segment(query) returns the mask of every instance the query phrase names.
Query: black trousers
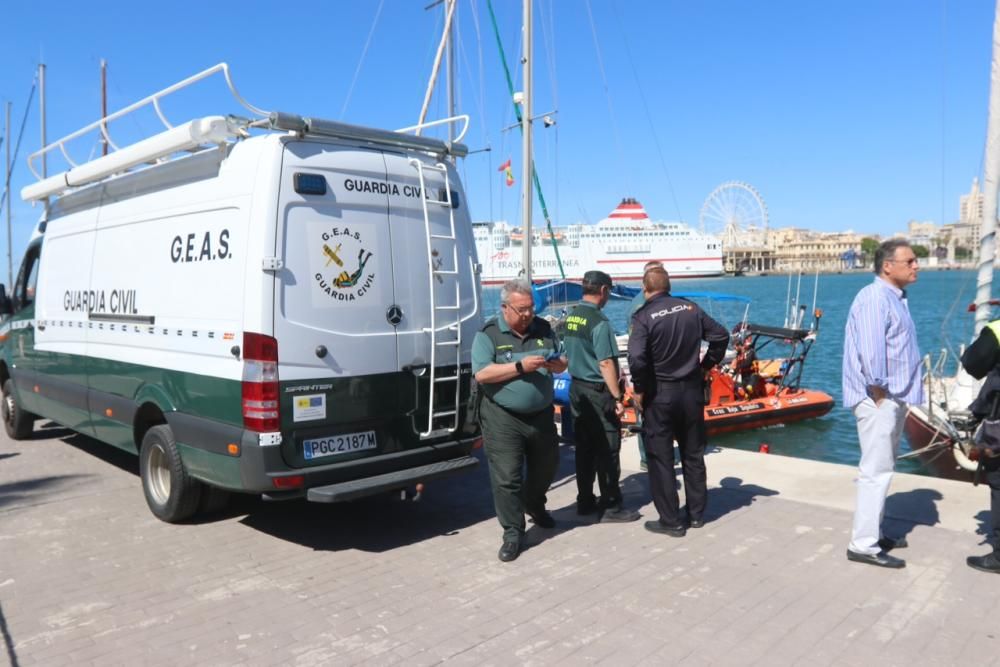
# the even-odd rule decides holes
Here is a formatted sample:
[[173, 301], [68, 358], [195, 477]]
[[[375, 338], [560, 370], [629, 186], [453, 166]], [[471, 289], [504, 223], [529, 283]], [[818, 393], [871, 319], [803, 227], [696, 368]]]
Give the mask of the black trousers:
[[644, 406], [643, 427], [649, 479], [653, 501], [662, 523], [675, 527], [684, 523], [679, 511], [679, 500], [675, 482], [673, 440], [677, 441], [680, 453], [688, 515], [690, 519], [702, 518], [706, 507], [707, 497], [706, 469], [704, 459], [706, 432], [704, 417], [704, 388], [701, 379], [667, 383], [658, 383], [655, 394], [649, 398]]
[[620, 420], [616, 414], [614, 401], [607, 389], [595, 389], [574, 380], [570, 386], [570, 398], [574, 427], [576, 480], [578, 489], [577, 502], [581, 504], [591, 504], [595, 502], [593, 487], [596, 476], [603, 503], [611, 508], [622, 505], [620, 455], [621, 439]]
[[526, 527], [524, 513], [545, 510], [546, 492], [553, 480], [559, 461], [558, 439], [551, 406], [537, 414], [529, 416], [519, 415], [508, 412], [489, 399], [484, 397], [481, 408], [481, 422], [497, 518], [504, 532], [504, 541], [520, 542]]
[[1000, 457], [995, 457], [985, 460], [984, 465], [985, 479], [990, 488], [990, 510], [991, 514], [990, 525], [990, 532], [989, 537], [993, 544], [994, 552], [1000, 555]]

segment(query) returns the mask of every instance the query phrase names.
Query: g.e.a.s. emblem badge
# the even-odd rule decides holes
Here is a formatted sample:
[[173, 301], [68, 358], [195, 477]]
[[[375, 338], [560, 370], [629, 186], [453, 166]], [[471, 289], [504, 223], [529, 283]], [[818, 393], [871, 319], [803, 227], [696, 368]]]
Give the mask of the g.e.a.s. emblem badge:
[[322, 291], [332, 299], [340, 301], [353, 301], [364, 296], [371, 288], [375, 279], [374, 269], [368, 267], [374, 253], [366, 249], [365, 241], [359, 231], [346, 226], [338, 227], [322, 232], [321, 247], [316, 250], [321, 253], [326, 265], [314, 274], [314, 280]]

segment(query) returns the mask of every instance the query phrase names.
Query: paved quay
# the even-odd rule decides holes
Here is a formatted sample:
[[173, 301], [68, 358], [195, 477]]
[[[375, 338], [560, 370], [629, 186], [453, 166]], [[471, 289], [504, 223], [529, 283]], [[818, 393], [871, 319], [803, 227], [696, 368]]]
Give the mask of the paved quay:
[[[557, 530], [530, 529], [528, 550], [510, 565], [496, 560], [501, 533], [494, 518], [485, 464], [469, 475], [432, 484], [418, 503], [385, 496], [343, 505], [271, 504], [244, 497], [222, 513], [179, 526], [162, 523], [150, 514], [142, 497], [136, 458], [52, 426], [31, 441], [0, 440], [0, 664], [33, 665], [89, 664], [206, 665], [448, 664], [459, 665], [641, 664], [964, 665], [1000, 664], [1000, 577], [970, 570], [964, 557], [984, 552], [988, 489], [923, 477], [897, 475], [887, 510], [892, 527], [909, 539], [906, 569], [893, 571], [848, 562], [845, 557], [853, 500], [853, 468], [733, 450], [713, 451], [708, 458], [710, 485], [708, 525], [679, 539], [647, 533], [641, 523], [603, 525], [575, 516], [572, 449], [565, 446], [549, 506], [558, 522]], [[654, 519], [645, 474], [639, 472], [633, 444], [626, 443], [625, 501]]]

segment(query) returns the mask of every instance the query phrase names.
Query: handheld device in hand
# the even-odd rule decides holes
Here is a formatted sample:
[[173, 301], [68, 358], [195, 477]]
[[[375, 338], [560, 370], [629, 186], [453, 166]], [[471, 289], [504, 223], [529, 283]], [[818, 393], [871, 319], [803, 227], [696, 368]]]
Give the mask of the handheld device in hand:
[[558, 360], [561, 356], [560, 352], [555, 351], [551, 351], [545, 358], [546, 362]]

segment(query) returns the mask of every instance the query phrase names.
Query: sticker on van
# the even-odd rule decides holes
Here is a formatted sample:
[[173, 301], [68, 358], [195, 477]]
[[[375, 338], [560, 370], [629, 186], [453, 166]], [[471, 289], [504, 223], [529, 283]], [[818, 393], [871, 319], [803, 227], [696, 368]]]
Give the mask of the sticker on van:
[[319, 288], [329, 299], [337, 301], [354, 301], [363, 297], [371, 288], [375, 280], [375, 264], [372, 260], [375, 253], [370, 249], [374, 244], [374, 240], [369, 238], [369, 230], [362, 226], [337, 226], [324, 228], [313, 252], [314, 280]]
[[326, 403], [324, 394], [297, 396], [293, 398], [293, 420], [296, 422], [320, 419], [326, 419]]

